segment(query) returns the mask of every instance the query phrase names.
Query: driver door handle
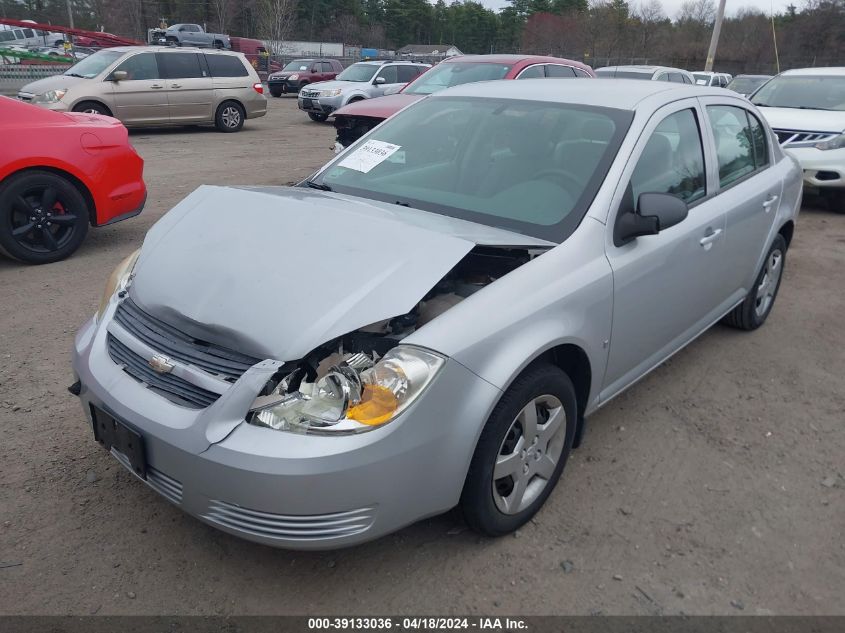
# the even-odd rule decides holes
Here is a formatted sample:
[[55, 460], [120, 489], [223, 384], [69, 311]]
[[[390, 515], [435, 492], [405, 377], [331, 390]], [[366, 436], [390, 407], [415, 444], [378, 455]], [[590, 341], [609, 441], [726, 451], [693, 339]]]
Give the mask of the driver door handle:
[[714, 229], [708, 229], [708, 232], [699, 240], [700, 246], [707, 247], [713, 243], [719, 236], [722, 232], [721, 228], [713, 230]]

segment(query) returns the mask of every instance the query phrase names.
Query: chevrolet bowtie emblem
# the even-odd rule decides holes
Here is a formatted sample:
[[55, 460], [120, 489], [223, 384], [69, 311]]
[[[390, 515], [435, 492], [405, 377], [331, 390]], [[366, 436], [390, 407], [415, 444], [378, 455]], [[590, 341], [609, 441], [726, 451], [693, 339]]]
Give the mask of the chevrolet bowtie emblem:
[[171, 359], [164, 355], [156, 354], [148, 361], [149, 366], [158, 373], [162, 374], [169, 373], [174, 368], [174, 364], [172, 363]]

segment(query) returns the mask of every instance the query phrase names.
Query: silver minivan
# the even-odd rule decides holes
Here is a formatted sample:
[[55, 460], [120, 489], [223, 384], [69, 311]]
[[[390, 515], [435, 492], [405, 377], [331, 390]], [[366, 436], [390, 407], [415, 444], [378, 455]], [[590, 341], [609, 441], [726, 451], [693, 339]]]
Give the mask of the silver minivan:
[[174, 50], [158, 47], [117, 47], [99, 51], [74, 65], [63, 74], [32, 82], [19, 90], [18, 99], [53, 110], [96, 113], [115, 117], [128, 126], [215, 124], [220, 131], [233, 132], [240, 130], [245, 120], [266, 115], [267, 106], [262, 84], [256, 72], [241, 53], [181, 48]]

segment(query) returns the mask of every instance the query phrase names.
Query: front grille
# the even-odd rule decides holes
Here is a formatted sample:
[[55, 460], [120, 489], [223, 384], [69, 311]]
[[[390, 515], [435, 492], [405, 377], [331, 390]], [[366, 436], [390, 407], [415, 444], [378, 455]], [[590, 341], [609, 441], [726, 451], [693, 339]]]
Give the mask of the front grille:
[[315, 90], [303, 90], [301, 94], [305, 98], [318, 98], [319, 96], [319, 91]]
[[775, 129], [773, 130], [777, 137], [780, 145], [786, 147], [808, 147], [833, 138], [837, 134], [828, 132], [812, 132], [783, 129]]
[[203, 518], [212, 523], [241, 532], [245, 532], [261, 537], [282, 539], [311, 540], [330, 539], [355, 535], [368, 529], [373, 524], [375, 508], [371, 507], [323, 515], [283, 515], [251, 510], [219, 500], [212, 500]]
[[[146, 483], [154, 490], [176, 505], [180, 505], [182, 498], [182, 486], [181, 482], [152, 467], [147, 464], [147, 474]], [[133, 469], [127, 457], [112, 447], [111, 453], [126, 469], [135, 474]]]
[[245, 371], [261, 360], [223, 347], [195, 339], [141, 310], [130, 298], [126, 298], [117, 308], [114, 318], [124, 329], [156, 351], [166, 355], [172, 359], [188, 364], [232, 382], [236, 381]]
[[145, 359], [137, 354], [109, 333], [107, 337], [108, 352], [113, 361], [122, 366], [124, 371], [153, 390], [174, 402], [194, 408], [203, 408], [207, 407], [217, 400], [220, 394], [203, 389], [183, 379], [171, 374], [162, 374], [153, 370]]

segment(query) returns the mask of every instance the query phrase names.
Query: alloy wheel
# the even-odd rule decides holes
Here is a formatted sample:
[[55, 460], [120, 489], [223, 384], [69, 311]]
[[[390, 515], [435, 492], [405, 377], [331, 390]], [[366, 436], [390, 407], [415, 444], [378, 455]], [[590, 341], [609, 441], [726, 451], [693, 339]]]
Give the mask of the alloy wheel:
[[505, 514], [512, 515], [521, 512], [537, 499], [552, 478], [560, 459], [566, 436], [567, 415], [560, 400], [553, 395], [541, 395], [528, 403], [516, 416], [508, 430], [498, 452], [492, 478], [492, 492], [497, 508]]
[[769, 253], [766, 263], [764, 274], [757, 288], [755, 306], [756, 317], [761, 318], [765, 316], [773, 303], [783, 269], [783, 253], [779, 250], [775, 249]]
[[11, 234], [13, 238], [21, 247], [36, 253], [47, 253], [57, 251], [69, 242], [75, 230], [75, 226], [78, 220], [76, 213], [59, 196], [57, 189], [51, 186], [33, 186], [12, 199], [12, 213], [10, 214]]

